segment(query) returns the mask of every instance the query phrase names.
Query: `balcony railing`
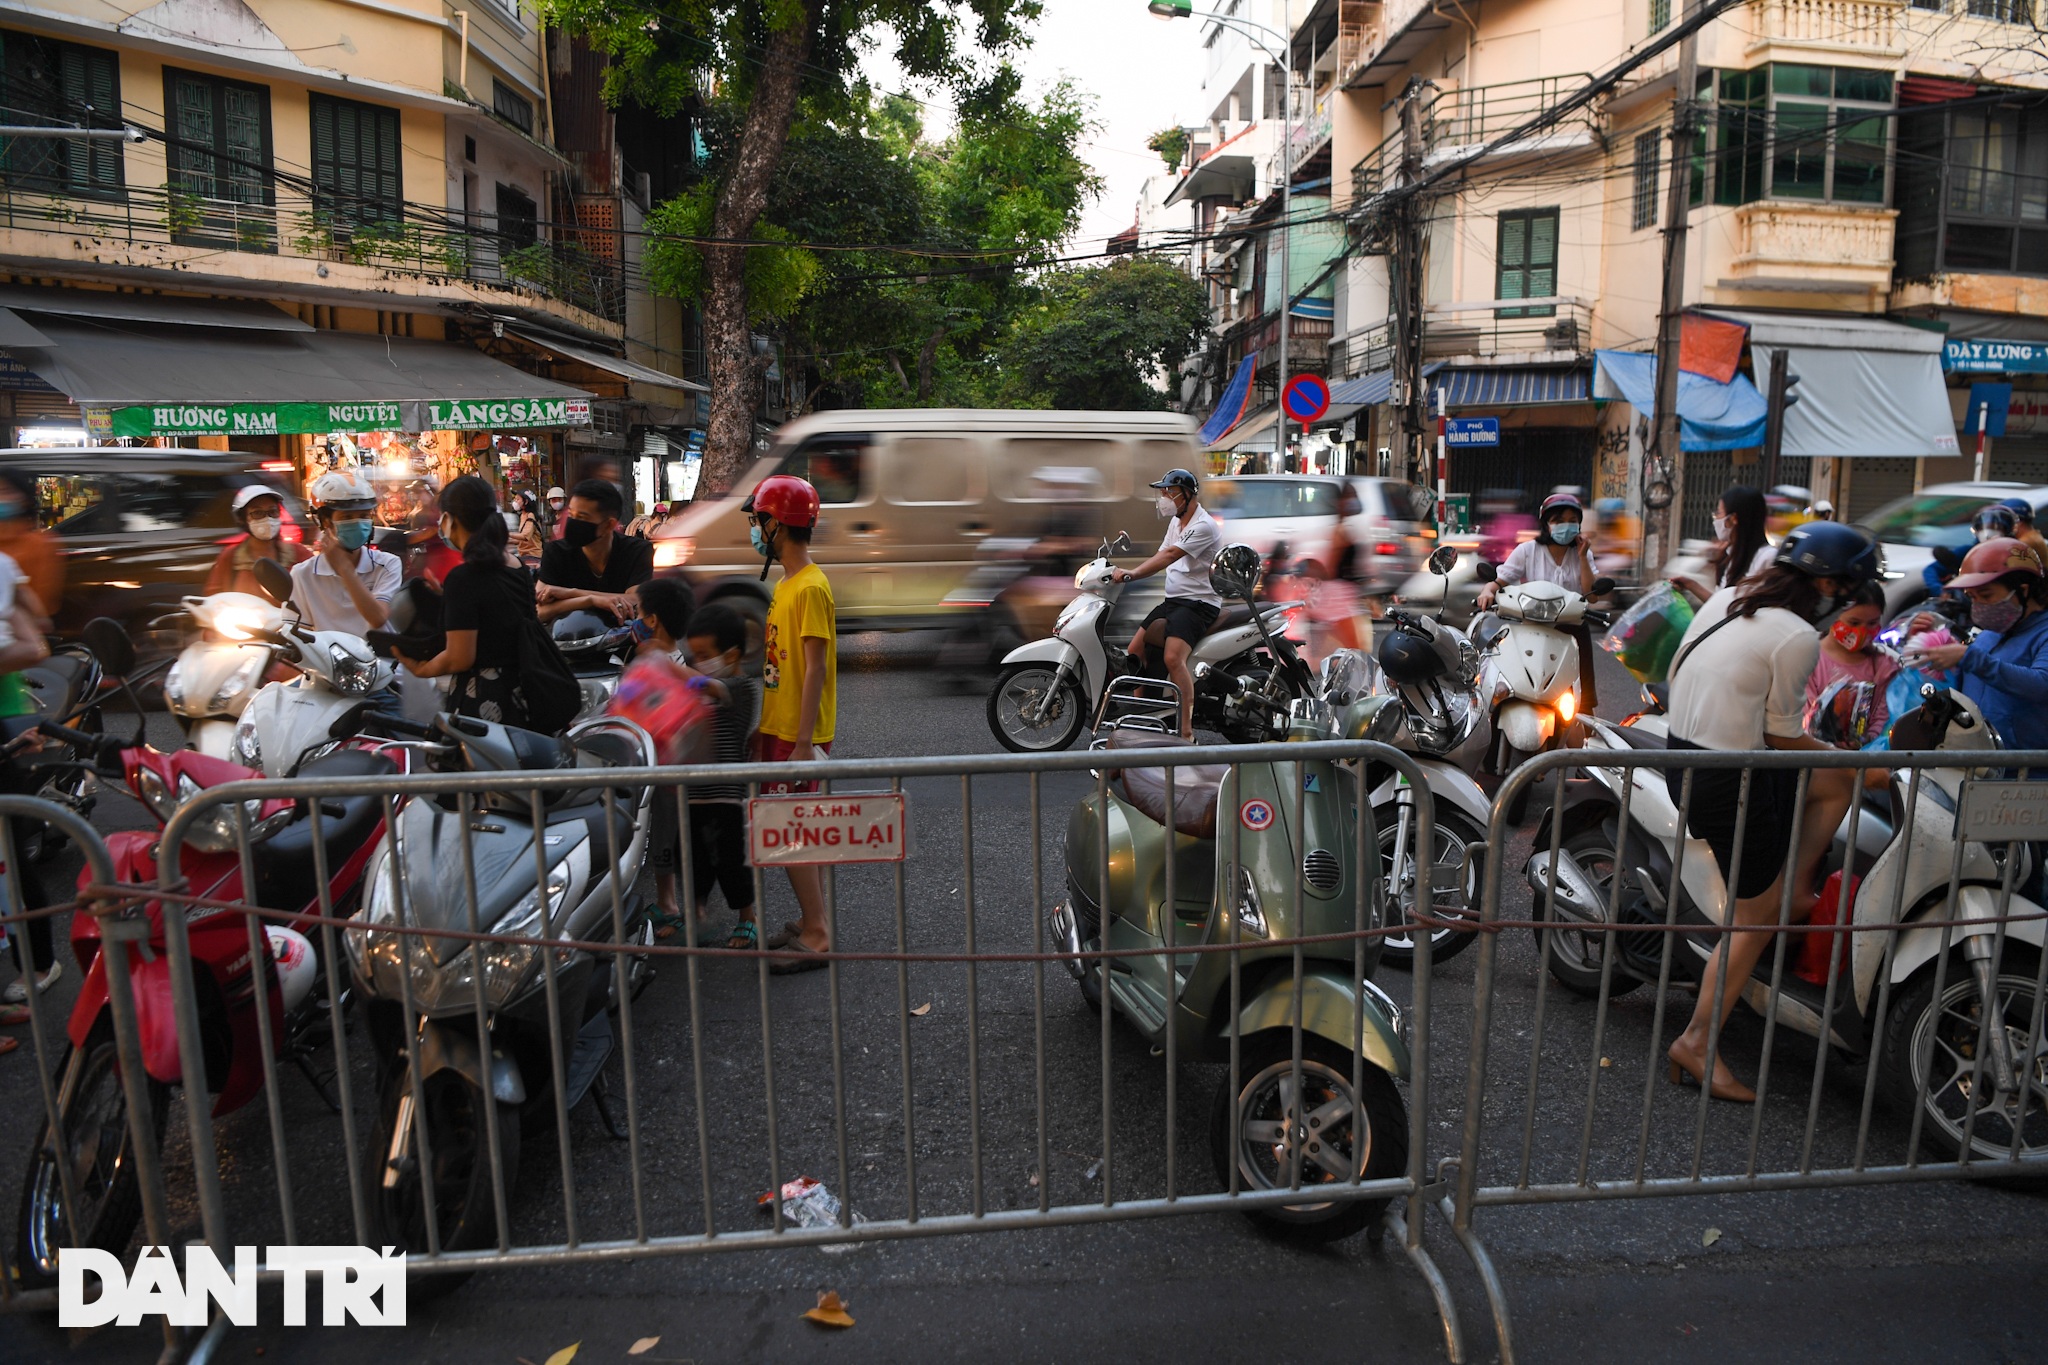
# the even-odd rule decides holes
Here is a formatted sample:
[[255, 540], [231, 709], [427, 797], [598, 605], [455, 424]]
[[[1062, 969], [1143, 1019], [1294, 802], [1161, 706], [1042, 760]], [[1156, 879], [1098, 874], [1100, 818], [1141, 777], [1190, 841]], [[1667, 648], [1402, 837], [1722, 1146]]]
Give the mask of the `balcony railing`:
[[1317, 101], [1314, 108], [1290, 127], [1288, 134], [1290, 171], [1297, 169], [1328, 142], [1332, 134], [1335, 92], [1330, 91]]
[[1763, 0], [1756, 15], [1756, 46], [1775, 43], [1857, 49], [1876, 52], [1900, 52], [1898, 26], [1906, 7], [1905, 0]]
[[[1572, 73], [1498, 84], [1454, 89], [1435, 96], [1425, 105], [1421, 118], [1421, 154], [1425, 163], [1434, 154], [1483, 144], [1515, 129], [1591, 80], [1586, 73]], [[1358, 206], [1398, 183], [1404, 142], [1397, 130], [1353, 167], [1353, 203]], [[1541, 134], [1547, 145], [1559, 137], [1594, 128], [1594, 114], [1583, 110]]]
[[432, 279], [468, 281], [557, 300], [611, 321], [624, 319], [624, 281], [619, 268], [575, 244], [576, 228], [563, 229], [559, 241], [523, 240], [528, 234], [452, 219], [447, 211], [424, 205], [401, 205], [398, 215], [300, 194], [278, 194], [273, 204], [206, 198], [169, 187], [129, 187], [118, 197], [73, 195], [0, 176], [0, 229], [147, 247], [195, 247], [210, 251], [349, 264]]
[[1577, 298], [1552, 298], [1511, 303], [1501, 299], [1481, 303], [1438, 305], [1425, 308], [1422, 349], [1426, 360], [1447, 360], [1465, 358], [1508, 360], [1540, 354], [1589, 354], [1591, 349], [1592, 306]]

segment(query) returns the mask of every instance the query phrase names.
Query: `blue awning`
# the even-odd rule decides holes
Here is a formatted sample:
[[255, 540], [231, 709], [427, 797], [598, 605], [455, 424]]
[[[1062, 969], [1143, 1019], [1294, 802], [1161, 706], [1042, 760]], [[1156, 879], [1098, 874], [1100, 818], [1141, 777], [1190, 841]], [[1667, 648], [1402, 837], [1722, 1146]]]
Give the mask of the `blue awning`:
[[[1681, 369], [1678, 379], [1678, 406], [1681, 425], [1681, 449], [1687, 451], [1729, 450], [1761, 446], [1765, 438], [1767, 404], [1749, 378], [1739, 373], [1726, 385], [1705, 375]], [[1657, 360], [1653, 353], [1597, 350], [1594, 395], [1602, 399], [1621, 398], [1654, 422]]]
[[[1357, 408], [1384, 404], [1391, 401], [1394, 371], [1389, 369], [1347, 380], [1332, 386], [1330, 398], [1332, 412], [1340, 407]], [[1444, 367], [1441, 361], [1425, 365], [1423, 373], [1425, 379], [1433, 376]]]
[[1200, 431], [1199, 438], [1203, 448], [1210, 448], [1242, 418], [1249, 394], [1252, 379], [1256, 369], [1258, 354], [1255, 350], [1244, 358], [1221, 396], [1216, 408]]
[[1445, 372], [1438, 385], [1447, 391], [1446, 403], [1449, 408], [1563, 404], [1589, 401], [1591, 395], [1589, 370], [1581, 367], [1510, 366], [1493, 368], [1454, 369]]

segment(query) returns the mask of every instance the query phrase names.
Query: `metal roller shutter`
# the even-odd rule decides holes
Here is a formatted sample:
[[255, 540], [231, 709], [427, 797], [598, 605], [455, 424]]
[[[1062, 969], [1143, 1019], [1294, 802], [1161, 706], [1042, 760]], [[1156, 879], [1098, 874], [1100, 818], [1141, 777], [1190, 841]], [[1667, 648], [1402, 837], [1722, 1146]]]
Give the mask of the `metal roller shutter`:
[[1849, 487], [1844, 515], [1848, 521], [1858, 521], [1889, 502], [1910, 495], [1914, 489], [1916, 460], [1908, 458], [1861, 457], [1848, 461]]
[[2036, 486], [2048, 485], [2048, 437], [2015, 437], [1992, 440], [1989, 470], [1991, 479], [2019, 482]]

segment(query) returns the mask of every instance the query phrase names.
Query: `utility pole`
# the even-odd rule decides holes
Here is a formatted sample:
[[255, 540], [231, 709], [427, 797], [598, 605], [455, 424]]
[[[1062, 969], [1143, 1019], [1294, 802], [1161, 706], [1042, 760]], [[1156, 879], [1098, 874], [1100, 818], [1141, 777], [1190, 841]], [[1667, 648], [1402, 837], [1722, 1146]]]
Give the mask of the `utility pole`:
[[1764, 453], [1764, 488], [1776, 487], [1783, 444], [1783, 430], [1790, 384], [1789, 349], [1781, 346], [1773, 351], [1770, 365], [1767, 399], [1766, 442]]
[[[1391, 395], [1400, 411], [1402, 468], [1398, 477], [1424, 482], [1420, 442], [1425, 426], [1425, 402], [1423, 367], [1421, 274], [1423, 202], [1418, 196], [1404, 195], [1395, 206], [1394, 238], [1391, 256], [1394, 317], [1394, 381]], [[1427, 83], [1413, 76], [1399, 98], [1402, 145], [1400, 184], [1405, 187], [1420, 180], [1423, 159], [1421, 93]]]
[[1276, 386], [1276, 434], [1274, 458], [1268, 472], [1281, 472], [1286, 468], [1288, 419], [1285, 397], [1290, 375], [1289, 341], [1292, 285], [1290, 271], [1292, 159], [1294, 153], [1292, 59], [1293, 36], [1290, 32], [1282, 40], [1283, 110], [1279, 164], [1281, 174], [1280, 283], [1280, 311], [1278, 321], [1278, 372]]
[[[1688, 32], [1679, 44], [1671, 137], [1671, 169], [1665, 210], [1663, 284], [1660, 318], [1654, 436], [1646, 467], [1643, 564], [1657, 567], [1670, 557], [1682, 525], [1684, 488], [1680, 417], [1677, 408], [1681, 324], [1685, 281], [1691, 159], [1694, 151], [1697, 98], [1697, 32]], [[1684, 21], [1690, 21], [1700, 0], [1684, 0]]]

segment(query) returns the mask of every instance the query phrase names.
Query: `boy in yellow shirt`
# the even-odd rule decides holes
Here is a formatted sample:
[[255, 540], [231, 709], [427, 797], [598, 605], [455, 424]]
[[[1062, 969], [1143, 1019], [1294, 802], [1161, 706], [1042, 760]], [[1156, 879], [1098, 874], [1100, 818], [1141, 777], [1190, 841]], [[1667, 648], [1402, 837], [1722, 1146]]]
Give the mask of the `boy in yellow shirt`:
[[[818, 519], [819, 497], [811, 483], [792, 475], [772, 475], [760, 484], [744, 505], [755, 550], [784, 570], [768, 611], [764, 640], [763, 694], [753, 756], [761, 762], [807, 762], [830, 754], [836, 711], [836, 607], [826, 575], [810, 558], [809, 544]], [[802, 919], [768, 940], [768, 946], [816, 954], [830, 949], [821, 878], [814, 866], [786, 867]], [[779, 959], [769, 970], [782, 975], [825, 966], [822, 956]], [[763, 783], [763, 795], [817, 791], [817, 782]], [[743, 920], [727, 947], [750, 948], [755, 923]]]

